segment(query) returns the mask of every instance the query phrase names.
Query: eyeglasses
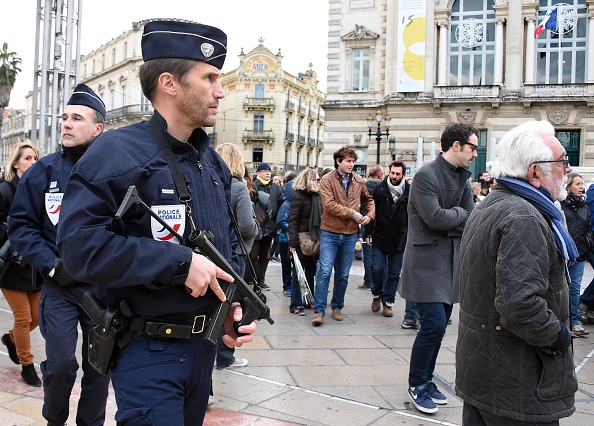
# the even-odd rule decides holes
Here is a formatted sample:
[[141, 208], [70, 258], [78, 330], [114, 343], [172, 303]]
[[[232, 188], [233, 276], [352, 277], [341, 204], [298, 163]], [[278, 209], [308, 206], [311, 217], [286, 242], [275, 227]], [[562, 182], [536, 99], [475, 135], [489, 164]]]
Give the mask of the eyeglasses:
[[478, 148], [478, 146], [469, 142], [467, 142], [463, 145], [470, 145], [471, 149], [471, 152], [476, 152]]
[[537, 161], [533, 162], [533, 164], [548, 163], [561, 163], [564, 169], [565, 168], [569, 167], [569, 160], [567, 156], [565, 156], [561, 159], [557, 160], [549, 160]]

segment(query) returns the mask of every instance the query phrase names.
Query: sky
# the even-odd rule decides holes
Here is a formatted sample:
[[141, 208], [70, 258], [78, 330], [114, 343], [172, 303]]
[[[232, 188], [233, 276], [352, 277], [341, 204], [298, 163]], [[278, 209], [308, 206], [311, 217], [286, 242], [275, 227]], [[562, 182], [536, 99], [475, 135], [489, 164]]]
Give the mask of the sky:
[[[217, 0], [213, 1], [197, 0], [82, 0], [81, 54], [85, 55], [115, 37], [132, 28], [132, 22], [153, 18], [182, 18], [221, 28], [228, 36], [228, 50], [223, 72], [234, 70], [239, 64], [238, 56], [243, 46], [245, 54], [258, 46], [258, 38], [263, 37], [265, 47], [275, 54], [281, 49], [283, 69], [294, 75], [308, 70], [311, 62], [319, 80], [319, 88], [325, 92], [327, 69], [328, 2], [321, 0], [302, 0], [290, 3], [280, 0]], [[8, 42], [8, 50], [17, 53], [22, 60], [21, 72], [18, 76], [11, 95], [9, 108], [25, 108], [25, 95], [33, 89], [36, 14], [37, 0], [22, 0], [14, 2], [0, 14], [0, 44]]]

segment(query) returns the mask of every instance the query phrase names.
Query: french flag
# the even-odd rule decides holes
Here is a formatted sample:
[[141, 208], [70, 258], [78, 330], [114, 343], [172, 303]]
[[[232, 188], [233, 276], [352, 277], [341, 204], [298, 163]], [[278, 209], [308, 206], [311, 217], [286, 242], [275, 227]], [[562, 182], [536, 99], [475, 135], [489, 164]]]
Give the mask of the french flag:
[[534, 37], [537, 38], [538, 34], [542, 34], [545, 28], [546, 29], [553, 31], [557, 29], [557, 17], [558, 5], [549, 10], [544, 18], [541, 22], [536, 28], [534, 33]]

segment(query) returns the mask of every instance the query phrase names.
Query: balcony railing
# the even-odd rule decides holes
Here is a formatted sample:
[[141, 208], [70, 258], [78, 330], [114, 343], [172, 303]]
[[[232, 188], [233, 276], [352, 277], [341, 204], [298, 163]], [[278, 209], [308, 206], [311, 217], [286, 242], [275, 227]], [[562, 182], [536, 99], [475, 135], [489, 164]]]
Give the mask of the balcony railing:
[[287, 101], [285, 104], [285, 110], [289, 111], [290, 112], [294, 112], [295, 110], [295, 104], [296, 103]]
[[106, 113], [106, 121], [129, 117], [136, 117], [148, 115], [152, 115], [153, 111], [152, 105], [148, 104], [139, 104], [135, 105], [130, 105], [108, 111]]
[[594, 93], [588, 93], [588, 85], [584, 84], [563, 84], [561, 85], [525, 85], [524, 92], [524, 97], [540, 97], [538, 98], [547, 97], [551, 98], [564, 97], [575, 97], [592, 96]]
[[272, 130], [244, 130], [242, 138], [242, 141], [247, 142], [255, 142], [274, 143], [274, 135]]
[[447, 99], [468, 98], [496, 98], [499, 96], [500, 86], [440, 86], [434, 88], [434, 98], [438, 99], [443, 98]]
[[295, 135], [292, 133], [287, 133], [289, 132], [285, 133], [285, 142], [290, 143], [294, 143], [295, 139]]
[[244, 109], [249, 110], [274, 110], [275, 107], [274, 98], [263, 98], [245, 97], [243, 105]]
[[313, 138], [308, 138], [307, 141], [308, 146], [313, 147], [311, 148], [315, 147], [316, 140]]
[[298, 136], [297, 138], [297, 142], [301, 145], [305, 145], [306, 140], [305, 136]]

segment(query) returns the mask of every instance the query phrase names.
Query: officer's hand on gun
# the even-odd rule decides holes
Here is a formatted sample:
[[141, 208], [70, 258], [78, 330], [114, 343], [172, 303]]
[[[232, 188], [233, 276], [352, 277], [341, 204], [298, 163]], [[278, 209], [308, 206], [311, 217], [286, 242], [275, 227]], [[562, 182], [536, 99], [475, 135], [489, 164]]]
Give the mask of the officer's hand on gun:
[[196, 253], [192, 253], [192, 260], [185, 285], [192, 290], [190, 294], [194, 297], [204, 296], [210, 287], [216, 295], [222, 302], [226, 302], [226, 296], [217, 280], [218, 278], [228, 282], [234, 282], [233, 277], [218, 267], [206, 257]]
[[64, 267], [60, 258], [56, 258], [54, 263], [54, 267], [48, 275], [56, 281], [57, 281], [59, 285], [64, 286], [68, 286], [77, 282], [72, 276], [65, 271]]
[[238, 331], [244, 335], [238, 337], [232, 324], [241, 320], [243, 316], [242, 308], [239, 303], [235, 302], [228, 311], [223, 325], [225, 329], [226, 334], [221, 337], [223, 341], [229, 348], [240, 347], [244, 344], [253, 341], [253, 334], [256, 330], [256, 323], [252, 322], [248, 325], [239, 327]]

